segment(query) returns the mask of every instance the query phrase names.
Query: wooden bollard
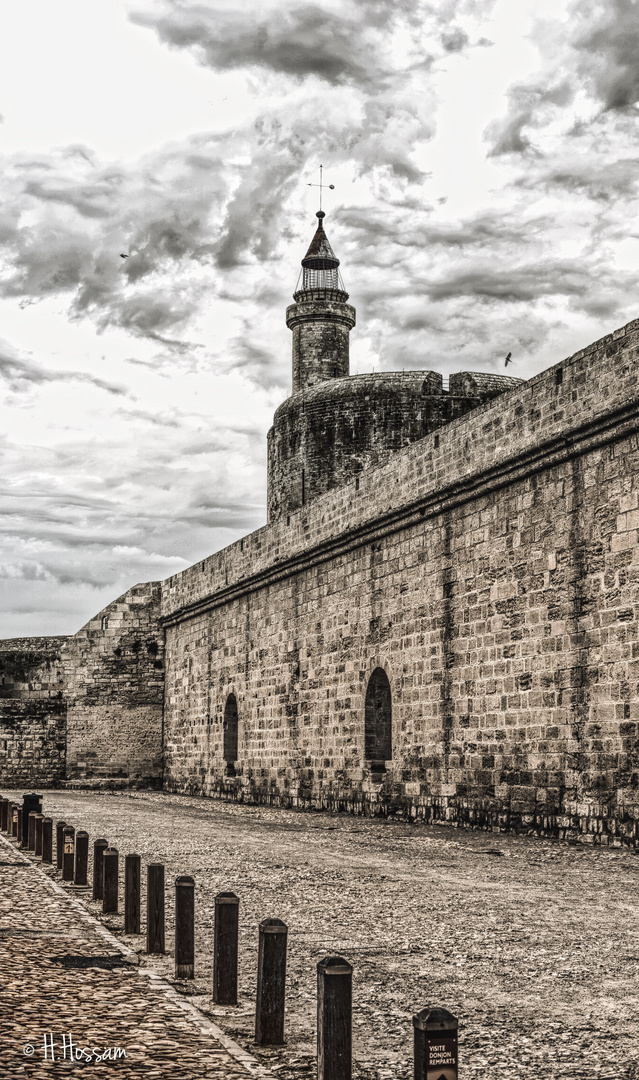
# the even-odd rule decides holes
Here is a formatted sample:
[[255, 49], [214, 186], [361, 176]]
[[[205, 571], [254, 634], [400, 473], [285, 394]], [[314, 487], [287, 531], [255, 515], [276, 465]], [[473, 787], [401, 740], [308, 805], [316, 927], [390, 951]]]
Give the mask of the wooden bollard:
[[0, 800], [0, 831], [7, 832], [7, 827], [9, 804], [9, 800], [3, 797]]
[[175, 914], [175, 979], [194, 979], [194, 919], [195, 915], [194, 902], [195, 883], [193, 878], [189, 876], [181, 876], [176, 879]]
[[44, 816], [40, 813], [37, 813], [35, 819], [35, 846], [34, 850], [36, 856], [42, 856], [42, 824]]
[[317, 966], [318, 989], [317, 994], [317, 1040], [318, 1080], [352, 1080], [352, 965], [342, 956], [327, 956]]
[[56, 825], [56, 864], [58, 870], [62, 870], [63, 862], [63, 851], [64, 849], [63, 834], [67, 823], [63, 821], [58, 821]]
[[155, 863], [147, 865], [147, 953], [165, 953], [165, 910], [164, 887], [164, 865]]
[[458, 1080], [458, 1021], [449, 1011], [440, 1008], [422, 1010], [413, 1017], [414, 1035], [414, 1080], [438, 1080], [441, 1075], [447, 1080]]
[[38, 813], [42, 813], [42, 795], [35, 793], [28, 793], [23, 796], [22, 817], [23, 830], [22, 835], [22, 847], [32, 850], [35, 850], [29, 847], [28, 839], [29, 833], [29, 815], [31, 811]]
[[213, 1002], [217, 1004], [237, 1005], [238, 961], [239, 899], [233, 892], [222, 892], [215, 896], [213, 995]]
[[89, 833], [83, 830], [79, 830], [76, 835], [75, 868], [74, 885], [83, 887], [87, 887], [88, 866]]
[[17, 838], [19, 834], [18, 831], [18, 825], [19, 821], [20, 809], [16, 804], [13, 804], [12, 809], [12, 819], [11, 836]]
[[35, 852], [35, 827], [36, 811], [29, 811], [27, 845], [27, 850]]
[[93, 887], [92, 896], [93, 900], [103, 900], [103, 851], [109, 847], [108, 841], [103, 838], [99, 838], [94, 843], [93, 868]]
[[48, 817], [44, 817], [42, 823], [42, 862], [52, 864], [53, 860], [53, 851], [52, 832], [53, 824], [52, 819]]
[[18, 807], [17, 814], [17, 831], [15, 834], [20, 846], [22, 846], [22, 842], [23, 828], [22, 824], [23, 818], [23, 812], [22, 807]]
[[63, 832], [62, 878], [63, 881], [72, 882], [74, 878], [75, 846], [75, 828], [70, 825], [65, 825]]
[[285, 990], [287, 938], [287, 925], [279, 919], [266, 919], [259, 924], [257, 992], [255, 1026], [255, 1042], [259, 1045], [281, 1045], [284, 1041]]
[[118, 913], [118, 908], [119, 862], [119, 855], [117, 849], [113, 848], [106, 848], [103, 852], [103, 913]]
[[140, 934], [141, 882], [141, 857], [136, 854], [127, 854], [125, 858], [125, 903], [124, 930], [125, 934]]

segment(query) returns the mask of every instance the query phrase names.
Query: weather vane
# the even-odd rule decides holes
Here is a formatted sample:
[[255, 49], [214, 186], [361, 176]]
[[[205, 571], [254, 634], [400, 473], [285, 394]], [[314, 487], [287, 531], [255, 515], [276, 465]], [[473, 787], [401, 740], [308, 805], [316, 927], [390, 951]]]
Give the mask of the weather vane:
[[[320, 181], [319, 185], [312, 183], [308, 183], [307, 186], [319, 187], [319, 206], [320, 212], [322, 209], [322, 202], [323, 180], [323, 166], [321, 163], [319, 167], [320, 171]], [[334, 190], [334, 185], [332, 184], [327, 185], [329, 189]]]

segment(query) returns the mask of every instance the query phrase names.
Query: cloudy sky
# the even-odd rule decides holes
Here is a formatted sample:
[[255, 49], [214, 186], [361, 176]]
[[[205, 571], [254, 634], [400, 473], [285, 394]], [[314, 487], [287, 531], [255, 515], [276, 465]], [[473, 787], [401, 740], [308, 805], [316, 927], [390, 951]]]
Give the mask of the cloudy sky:
[[503, 371], [503, 356], [512, 350], [515, 375], [527, 377], [639, 315], [639, 223], [637, 219], [639, 78], [639, 4], [634, 0], [292, 0], [20, 0], [0, 12], [0, 379], [2, 386], [1, 636], [70, 633], [136, 581], [165, 578], [265, 522], [265, 437], [274, 410], [290, 391], [290, 336], [283, 317], [316, 222], [318, 165], [325, 166], [327, 229], [359, 319], [351, 338], [352, 372], [403, 369]]

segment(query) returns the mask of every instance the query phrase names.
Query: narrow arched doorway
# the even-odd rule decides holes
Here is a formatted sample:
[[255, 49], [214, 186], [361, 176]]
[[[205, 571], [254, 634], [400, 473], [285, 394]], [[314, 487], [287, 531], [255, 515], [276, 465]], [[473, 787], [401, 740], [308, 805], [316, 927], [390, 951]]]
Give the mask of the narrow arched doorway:
[[225, 707], [223, 725], [223, 754], [226, 765], [226, 775], [235, 776], [235, 763], [238, 757], [238, 716], [237, 701], [234, 693], [230, 693], [227, 698]]
[[368, 683], [365, 702], [365, 758], [372, 771], [381, 772], [386, 770], [386, 762], [392, 758], [392, 711], [390, 682], [384, 670], [378, 666], [372, 673]]

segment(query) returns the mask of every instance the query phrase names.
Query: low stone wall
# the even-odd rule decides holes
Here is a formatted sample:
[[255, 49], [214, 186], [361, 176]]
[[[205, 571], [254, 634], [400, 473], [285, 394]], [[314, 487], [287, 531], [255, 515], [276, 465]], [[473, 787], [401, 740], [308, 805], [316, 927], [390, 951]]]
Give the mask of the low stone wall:
[[6, 786], [57, 785], [65, 775], [66, 742], [66, 703], [63, 652], [67, 637], [12, 638], [0, 642], [0, 783]]
[[[566, 802], [557, 813], [549, 813], [542, 807], [511, 809], [508, 800], [488, 798], [467, 799], [456, 796], [429, 796], [415, 799], [408, 796], [386, 799], [381, 794], [369, 791], [348, 796], [328, 793], [316, 796], [284, 795], [273, 787], [270, 791], [239, 778], [216, 780], [207, 787], [206, 794], [210, 798], [250, 805], [265, 805], [304, 811], [327, 811], [365, 817], [377, 817], [460, 827], [492, 832], [509, 832], [598, 846], [639, 848], [639, 807], [635, 805], [611, 807], [601, 803]], [[202, 793], [199, 782], [177, 784], [167, 778], [163, 790], [178, 794], [197, 795]]]

